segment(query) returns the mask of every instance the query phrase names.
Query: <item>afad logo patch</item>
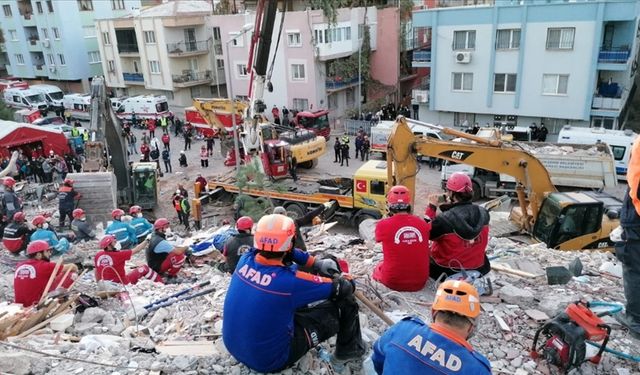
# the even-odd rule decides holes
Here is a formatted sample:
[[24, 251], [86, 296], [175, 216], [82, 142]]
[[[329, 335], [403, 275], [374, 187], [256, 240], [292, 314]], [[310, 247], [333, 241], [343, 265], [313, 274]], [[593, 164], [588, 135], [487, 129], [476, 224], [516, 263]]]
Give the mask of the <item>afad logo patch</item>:
[[245, 264], [236, 272], [247, 280], [257, 285], [265, 286], [269, 286], [272, 280], [272, 276], [268, 274], [262, 274], [261, 272], [254, 269]]

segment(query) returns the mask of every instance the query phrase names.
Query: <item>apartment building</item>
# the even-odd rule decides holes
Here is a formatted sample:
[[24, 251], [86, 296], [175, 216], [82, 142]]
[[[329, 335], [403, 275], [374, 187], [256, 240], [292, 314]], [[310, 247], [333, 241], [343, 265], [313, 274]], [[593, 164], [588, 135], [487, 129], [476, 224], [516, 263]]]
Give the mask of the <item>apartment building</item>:
[[82, 90], [88, 91], [90, 77], [102, 74], [101, 55], [99, 51], [94, 19], [102, 17], [114, 17], [124, 15], [133, 8], [140, 6], [140, 0], [67, 0], [63, 1], [47, 0], [0, 0], [0, 21], [4, 42], [0, 49], [6, 54], [7, 62], [6, 69], [8, 75], [22, 79], [49, 82], [59, 85], [63, 89], [75, 91]]
[[640, 2], [633, 0], [606, 1], [602, 0], [576, 1], [497, 1], [493, 4], [470, 7], [449, 7], [416, 11], [413, 15], [413, 25], [430, 29], [430, 47], [414, 54], [413, 67], [430, 67], [429, 85], [421, 94], [420, 119], [429, 122], [460, 126], [474, 123], [496, 125], [528, 126], [543, 123], [549, 129], [551, 141], [564, 125], [618, 129], [623, 128], [630, 98], [635, 91], [634, 79], [638, 62]]

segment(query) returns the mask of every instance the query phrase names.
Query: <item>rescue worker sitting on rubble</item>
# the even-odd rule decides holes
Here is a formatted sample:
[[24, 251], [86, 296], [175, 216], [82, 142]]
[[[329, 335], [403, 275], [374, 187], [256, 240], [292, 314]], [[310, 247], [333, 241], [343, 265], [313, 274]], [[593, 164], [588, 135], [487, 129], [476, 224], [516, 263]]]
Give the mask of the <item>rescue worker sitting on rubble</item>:
[[86, 220], [86, 216], [84, 210], [79, 208], [73, 210], [72, 214], [73, 220], [71, 223], [71, 228], [74, 233], [76, 237], [76, 242], [93, 240], [97, 237], [92, 227]]
[[32, 225], [36, 228], [30, 238], [31, 242], [39, 240], [45, 240], [53, 250], [53, 255], [65, 254], [71, 249], [71, 245], [66, 237], [59, 237], [57, 233], [52, 229], [47, 219], [43, 215], [38, 215], [32, 219]]
[[373, 345], [372, 363], [377, 374], [491, 374], [491, 363], [482, 355], [474, 350], [467, 341], [475, 332], [480, 309], [479, 294], [473, 286], [463, 281], [448, 280], [442, 283], [437, 290], [431, 313], [433, 323], [428, 325], [416, 317], [406, 317], [388, 329]]
[[[313, 220], [323, 214], [326, 210], [330, 210], [333, 205], [333, 201], [328, 201], [305, 214], [304, 216], [294, 219], [296, 233], [294, 247], [303, 251], [307, 251], [306, 245], [303, 237], [301, 233], [300, 228], [305, 226], [316, 225]], [[286, 215], [286, 209], [281, 206], [276, 206], [273, 211], [274, 214]]]
[[244, 254], [253, 246], [254, 238], [251, 233], [253, 226], [253, 220], [247, 216], [243, 216], [238, 219], [235, 226], [238, 233], [232, 233], [228, 239], [224, 243], [222, 252], [225, 257], [225, 262], [220, 266], [220, 270], [224, 272], [233, 273], [240, 258]]
[[421, 290], [429, 279], [429, 245], [430, 225], [418, 216], [412, 214], [410, 191], [404, 186], [398, 185], [391, 188], [387, 195], [387, 205], [390, 216], [381, 220], [376, 224], [375, 231], [376, 242], [382, 242], [383, 259], [376, 267], [373, 273], [373, 278], [391, 289], [399, 291], [416, 291]]
[[[278, 372], [294, 364], [308, 351], [337, 334], [334, 358], [340, 362], [359, 358], [366, 352], [361, 336], [357, 302], [353, 295], [355, 284], [348, 276], [339, 276], [341, 272], [338, 263], [332, 259], [317, 259], [307, 253], [294, 248], [295, 225], [292, 219], [283, 215], [273, 214], [262, 217], [257, 224], [254, 237], [254, 248], [242, 256], [232, 277], [225, 300], [222, 334], [225, 347], [240, 362], [257, 372]], [[314, 268], [321, 276], [299, 271], [298, 265]], [[312, 308], [307, 306], [316, 301]]]
[[16, 183], [15, 179], [11, 177], [5, 177], [3, 180], [3, 184], [4, 190], [2, 195], [0, 198], [0, 208], [3, 220], [10, 222], [16, 212], [21, 212], [23, 208], [22, 203], [14, 191]]
[[13, 216], [13, 221], [4, 228], [2, 240], [2, 244], [7, 250], [13, 254], [18, 254], [27, 248], [29, 238], [33, 232], [25, 222], [25, 214], [22, 212], [16, 212]]
[[111, 214], [113, 219], [112, 223], [108, 225], [105, 231], [105, 234], [110, 234], [114, 235], [120, 244], [122, 248], [128, 248], [132, 245], [137, 244], [136, 230], [128, 223], [123, 222], [122, 218], [125, 214], [124, 210], [118, 209], [114, 209]]
[[153, 225], [143, 216], [141, 207], [137, 205], [130, 206], [129, 213], [133, 218], [129, 224], [134, 228], [136, 235], [137, 239], [137, 243], [141, 243], [148, 235], [152, 233], [153, 229]]
[[[40, 299], [45, 290], [47, 283], [54, 271], [56, 264], [50, 261], [50, 257], [52, 253], [52, 248], [46, 241], [40, 240], [30, 242], [27, 248], [27, 255], [29, 259], [18, 264], [14, 274], [14, 285], [15, 303], [19, 303], [26, 307], [37, 303]], [[77, 266], [74, 264], [63, 265], [59, 268], [50, 288], [51, 291], [61, 288], [67, 289], [73, 282], [77, 276]], [[69, 269], [69, 274], [64, 279], [62, 278]]]
[[[485, 253], [488, 241], [490, 215], [486, 209], [472, 203], [473, 191], [472, 182], [469, 176], [461, 172], [456, 172], [451, 175], [447, 181], [446, 186], [447, 194], [430, 194], [429, 199], [429, 204], [426, 210], [426, 219], [431, 221], [431, 250], [430, 275], [431, 279], [438, 279], [443, 274], [450, 276], [465, 270], [476, 270], [482, 275], [487, 274], [491, 268], [490, 263]], [[437, 214], [438, 207], [442, 213]]]
[[176, 246], [167, 241], [167, 236], [171, 234], [169, 222], [166, 218], [159, 218], [153, 223], [154, 230], [148, 247], [146, 251], [146, 258], [148, 266], [162, 277], [166, 279], [165, 282], [173, 282], [177, 281], [177, 275], [182, 268], [186, 257], [185, 253], [188, 248], [187, 246]]
[[125, 250], [121, 249], [121, 245], [113, 235], [107, 235], [100, 240], [99, 246], [102, 250], [97, 253], [94, 258], [96, 281], [105, 280], [123, 284], [136, 284], [142, 277], [157, 282], [163, 281], [160, 276], [146, 265], [139, 266], [127, 274], [125, 268], [125, 263], [133, 256], [148, 246], [150, 240], [146, 238], [141, 241], [137, 246], [130, 250]]

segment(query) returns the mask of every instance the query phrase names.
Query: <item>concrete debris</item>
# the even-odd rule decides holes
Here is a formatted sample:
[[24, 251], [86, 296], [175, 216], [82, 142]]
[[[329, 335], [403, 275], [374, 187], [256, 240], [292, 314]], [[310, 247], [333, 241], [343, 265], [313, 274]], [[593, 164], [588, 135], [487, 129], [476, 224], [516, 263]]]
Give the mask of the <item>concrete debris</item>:
[[527, 305], [532, 303], [534, 299], [534, 296], [532, 292], [526, 289], [509, 284], [507, 284], [500, 289], [499, 294], [503, 301], [507, 303], [511, 303], [519, 305]]

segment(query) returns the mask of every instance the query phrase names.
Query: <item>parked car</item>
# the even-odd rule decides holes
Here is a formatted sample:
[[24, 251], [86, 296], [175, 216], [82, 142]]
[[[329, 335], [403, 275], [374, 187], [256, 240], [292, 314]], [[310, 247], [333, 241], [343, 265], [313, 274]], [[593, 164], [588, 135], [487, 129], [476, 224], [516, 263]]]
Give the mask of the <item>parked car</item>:
[[[67, 138], [71, 138], [71, 131], [73, 128], [73, 126], [69, 125], [62, 123], [64, 124], [53, 124], [43, 125], [44, 128], [62, 131], [63, 133]], [[80, 132], [81, 134], [84, 132], [85, 128], [81, 127], [79, 127]]]
[[43, 126], [48, 125], [56, 125], [65, 124], [65, 120], [62, 117], [55, 116], [51, 117], [39, 118], [32, 122], [33, 125]]

